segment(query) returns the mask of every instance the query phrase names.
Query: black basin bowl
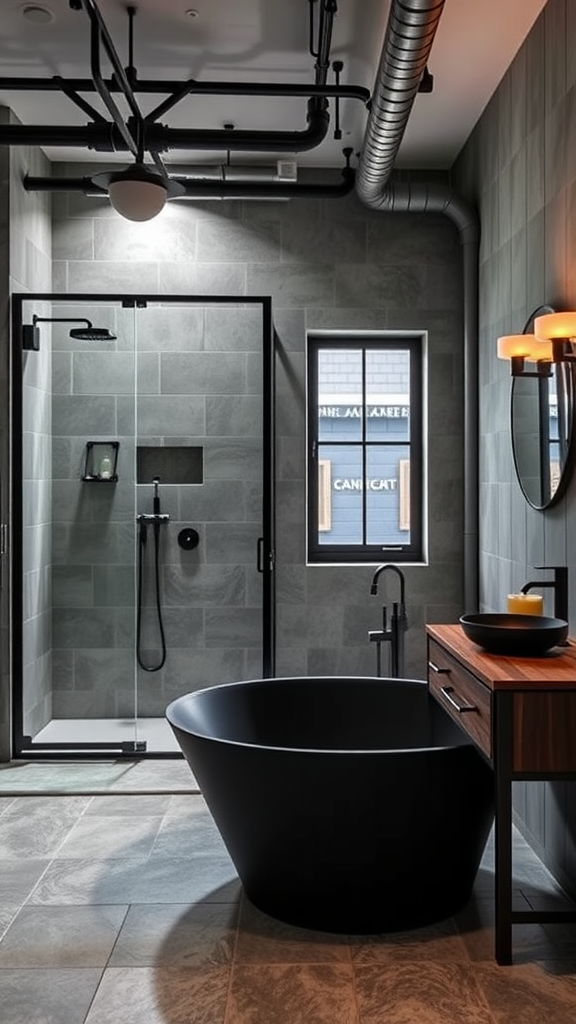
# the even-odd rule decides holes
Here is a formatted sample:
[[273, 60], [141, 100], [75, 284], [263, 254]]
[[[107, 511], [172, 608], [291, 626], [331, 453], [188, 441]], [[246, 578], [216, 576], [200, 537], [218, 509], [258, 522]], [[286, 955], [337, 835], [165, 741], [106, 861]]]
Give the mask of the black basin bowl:
[[461, 616], [459, 621], [466, 636], [490, 653], [519, 656], [541, 656], [568, 637], [568, 623], [564, 620], [550, 617], [505, 613], [478, 613]]

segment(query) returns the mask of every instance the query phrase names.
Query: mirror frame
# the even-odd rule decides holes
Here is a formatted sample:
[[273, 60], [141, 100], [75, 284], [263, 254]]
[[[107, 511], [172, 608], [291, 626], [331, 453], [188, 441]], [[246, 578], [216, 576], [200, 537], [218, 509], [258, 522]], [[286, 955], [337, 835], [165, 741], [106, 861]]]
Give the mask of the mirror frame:
[[[530, 506], [541, 512], [554, 506], [564, 495], [570, 479], [576, 456], [576, 364], [569, 362], [551, 364], [551, 375], [513, 376], [510, 398], [510, 433], [515, 474], [523, 495]], [[526, 475], [521, 468], [518, 431], [515, 427], [515, 406], [523, 396], [519, 395], [521, 383], [525, 383], [529, 379], [535, 389], [534, 400], [537, 404], [536, 416], [538, 420], [533, 432], [538, 434], [540, 451], [539, 460], [539, 479], [540, 501], [536, 500], [528, 487]], [[550, 458], [545, 459], [544, 446], [549, 453], [548, 423], [549, 417], [549, 384], [552, 374], [556, 374], [556, 385], [558, 397], [559, 427], [563, 420], [566, 425], [563, 431], [565, 454], [561, 461], [557, 487], [547, 498], [544, 492], [544, 482], [550, 480]], [[535, 318], [546, 313], [552, 313], [556, 310], [548, 305], [542, 305], [531, 314], [523, 329], [522, 334], [532, 333]], [[564, 415], [560, 416], [562, 406], [565, 410]], [[559, 401], [562, 394], [565, 401]], [[557, 444], [563, 443], [560, 437]]]

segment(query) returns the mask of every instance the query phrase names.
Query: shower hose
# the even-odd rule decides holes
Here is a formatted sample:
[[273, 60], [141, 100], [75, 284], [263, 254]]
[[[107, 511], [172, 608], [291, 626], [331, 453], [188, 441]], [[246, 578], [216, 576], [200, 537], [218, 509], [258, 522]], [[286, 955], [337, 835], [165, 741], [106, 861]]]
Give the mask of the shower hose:
[[162, 615], [160, 585], [160, 567], [159, 560], [160, 538], [160, 522], [154, 522], [154, 565], [155, 587], [155, 600], [156, 616], [160, 641], [160, 657], [158, 662], [152, 665], [145, 664], [142, 659], [141, 648], [142, 607], [143, 603], [144, 558], [147, 542], [147, 525], [145, 521], [140, 521], [139, 528], [138, 561], [137, 625], [136, 630], [136, 651], [138, 664], [144, 671], [151, 672], [159, 671], [164, 665], [166, 658], [166, 643]]

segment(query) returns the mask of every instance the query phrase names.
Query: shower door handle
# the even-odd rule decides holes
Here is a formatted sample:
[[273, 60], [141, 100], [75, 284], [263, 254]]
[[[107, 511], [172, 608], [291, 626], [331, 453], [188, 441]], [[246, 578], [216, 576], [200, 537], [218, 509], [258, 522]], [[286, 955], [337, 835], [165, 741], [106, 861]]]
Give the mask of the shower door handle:
[[[265, 572], [264, 537], [259, 537], [257, 541], [257, 550], [256, 563], [257, 572], [261, 574]], [[269, 551], [267, 557], [267, 569], [271, 572], [274, 567], [274, 556], [272, 551]]]

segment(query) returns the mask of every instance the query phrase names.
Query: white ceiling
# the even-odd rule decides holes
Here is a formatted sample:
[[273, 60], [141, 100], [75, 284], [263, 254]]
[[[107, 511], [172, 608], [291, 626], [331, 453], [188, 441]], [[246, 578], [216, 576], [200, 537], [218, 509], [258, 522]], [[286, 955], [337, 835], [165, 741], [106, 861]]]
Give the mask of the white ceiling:
[[[314, 61], [308, 52], [309, 0], [134, 0], [134, 62], [141, 80], [205, 81], [314, 83]], [[434, 92], [417, 96], [397, 160], [397, 167], [449, 168], [547, 0], [447, 0], [428, 63], [434, 79]], [[7, 77], [90, 78], [90, 24], [86, 11], [72, 11], [67, 0], [3, 0], [0, 45], [0, 102], [11, 107], [22, 122], [29, 125], [84, 125], [89, 118], [61, 93], [9, 91], [2, 84]], [[190, 96], [160, 121], [173, 127], [221, 129], [229, 121], [242, 130], [303, 130], [306, 126], [306, 100], [223, 96]], [[332, 39], [331, 59], [345, 62], [341, 81], [373, 89], [389, 8], [389, 0], [339, 0]], [[342, 147], [360, 150], [367, 116], [362, 102], [346, 99], [341, 105], [342, 140], [334, 141], [331, 132], [319, 148], [296, 157], [301, 166], [342, 166]], [[96, 0], [123, 66], [128, 63], [128, 23], [125, 0]], [[109, 165], [131, 162], [128, 153], [96, 154], [84, 149], [45, 148], [51, 160], [96, 161]], [[184, 152], [165, 154], [166, 165], [224, 160], [226, 153]], [[44, 8], [54, 17], [46, 23], [37, 23], [24, 16], [27, 8]], [[233, 163], [264, 163], [265, 154], [232, 154]], [[144, 114], [164, 98], [140, 94], [136, 96]], [[96, 93], [84, 95], [94, 107], [103, 110]], [[108, 78], [111, 68], [103, 57], [102, 72]], [[114, 94], [124, 114], [123, 101]]]

